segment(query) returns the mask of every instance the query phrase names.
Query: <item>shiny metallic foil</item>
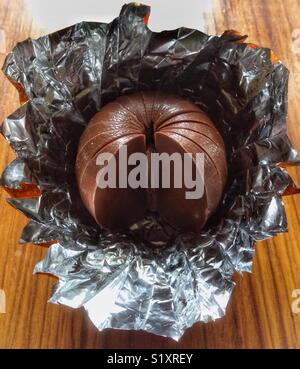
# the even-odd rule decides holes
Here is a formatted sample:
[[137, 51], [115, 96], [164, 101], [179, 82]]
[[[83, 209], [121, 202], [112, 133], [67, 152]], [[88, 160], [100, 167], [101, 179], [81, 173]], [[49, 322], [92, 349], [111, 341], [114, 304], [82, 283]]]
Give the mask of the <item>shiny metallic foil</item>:
[[[130, 4], [124, 6], [119, 17], [109, 24], [83, 22], [37, 40], [29, 39], [16, 45], [5, 61], [3, 72], [27, 95], [28, 101], [3, 122], [2, 132], [16, 153], [17, 159], [8, 166], [2, 177], [2, 185], [16, 192], [25, 185], [36, 184], [41, 192], [41, 197], [11, 198], [7, 201], [31, 219], [21, 234], [21, 243], [44, 243], [55, 240], [44, 259], [35, 267], [35, 272], [52, 274], [60, 278], [50, 302], [78, 308], [83, 306], [98, 329], [109, 328], [143, 330], [178, 340], [186, 329], [198, 321], [206, 322], [223, 316], [234, 287], [233, 274], [251, 271], [255, 242], [288, 230], [281, 195], [293, 183], [287, 173], [276, 165], [280, 162], [299, 163], [299, 158], [286, 135], [288, 69], [266, 48], [253, 48], [244, 43], [245, 37], [228, 31], [221, 36], [209, 36], [197, 30], [184, 28], [160, 33], [151, 32], [144, 23], [151, 9], [145, 5]], [[228, 155], [229, 177], [222, 204], [203, 232], [197, 236], [176, 234], [157, 219], [149, 215], [126, 234], [111, 234], [98, 228], [84, 208], [79, 195], [74, 172], [74, 164], [79, 138], [89, 120], [103, 105], [121, 95], [152, 89], [175, 93], [192, 101], [210, 114], [224, 138]]]

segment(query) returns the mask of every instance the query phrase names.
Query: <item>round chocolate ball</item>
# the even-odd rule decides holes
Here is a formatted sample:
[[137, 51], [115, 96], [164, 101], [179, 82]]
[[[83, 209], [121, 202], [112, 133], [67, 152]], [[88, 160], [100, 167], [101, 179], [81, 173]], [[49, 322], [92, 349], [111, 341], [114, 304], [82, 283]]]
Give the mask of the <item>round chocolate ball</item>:
[[[194, 104], [178, 96], [159, 92], [140, 92], [135, 94], [121, 97], [103, 107], [90, 121], [80, 140], [76, 161], [76, 174], [81, 197], [86, 207], [99, 225], [108, 229], [115, 230], [127, 228], [142, 218], [147, 210], [157, 212], [161, 218], [177, 229], [184, 231], [200, 231], [217, 208], [222, 196], [227, 177], [226, 151], [222, 137], [207, 114]], [[186, 183], [183, 167], [180, 172], [171, 159], [169, 167], [170, 180], [169, 187], [163, 184], [162, 179], [165, 168], [161, 165], [158, 172], [160, 178], [158, 182], [153, 181], [153, 171], [152, 153], [160, 154], [179, 154], [184, 164], [185, 154], [189, 154], [193, 182]], [[137, 167], [138, 162], [132, 163], [124, 162], [119, 149], [126, 146], [128, 158], [132, 154], [141, 153], [147, 156], [147, 164], [146, 173], [140, 172], [148, 181], [147, 186], [132, 187], [124, 185], [124, 176]], [[99, 187], [99, 154], [108, 154], [106, 165], [116, 169], [115, 186]], [[187, 198], [187, 192], [192, 193], [191, 184], [196, 184], [195, 179], [202, 181], [203, 193], [200, 198]], [[195, 154], [203, 154], [205, 171], [200, 173]], [[178, 175], [183, 186], [178, 186]], [[120, 174], [119, 168], [125, 172]]]

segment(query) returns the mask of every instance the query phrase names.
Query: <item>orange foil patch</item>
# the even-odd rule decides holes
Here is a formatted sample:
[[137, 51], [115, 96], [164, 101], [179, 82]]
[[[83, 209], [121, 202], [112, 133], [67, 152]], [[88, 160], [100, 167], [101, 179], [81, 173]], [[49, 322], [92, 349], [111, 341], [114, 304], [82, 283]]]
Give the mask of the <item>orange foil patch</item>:
[[37, 197], [41, 196], [41, 192], [37, 185], [26, 183], [22, 183], [20, 189], [11, 189], [5, 186], [3, 187], [9, 195], [13, 197], [14, 198], [22, 198]]

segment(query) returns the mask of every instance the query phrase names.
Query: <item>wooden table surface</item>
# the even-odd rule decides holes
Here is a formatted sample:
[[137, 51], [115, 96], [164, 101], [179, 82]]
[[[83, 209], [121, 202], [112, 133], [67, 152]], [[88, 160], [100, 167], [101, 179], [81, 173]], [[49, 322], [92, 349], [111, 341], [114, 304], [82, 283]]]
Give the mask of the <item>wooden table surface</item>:
[[[62, 306], [47, 304], [55, 279], [47, 275], [32, 276], [34, 265], [43, 258], [46, 252], [45, 247], [30, 245], [23, 246], [18, 244], [19, 235], [27, 221], [25, 217], [6, 204], [5, 199], [8, 195], [1, 189], [0, 210], [0, 290], [4, 291], [6, 298], [6, 313], [0, 313], [0, 348], [300, 348], [300, 301], [295, 298], [300, 296], [300, 196], [292, 196], [284, 198], [290, 231], [267, 241], [257, 243], [254, 261], [253, 273], [235, 277], [237, 284], [225, 317], [215, 322], [207, 324], [198, 323], [188, 330], [179, 343], [142, 332], [132, 332], [108, 330], [101, 333], [94, 328], [83, 310], [73, 310]], [[200, 16], [205, 19], [205, 31], [213, 34], [220, 33], [226, 29], [236, 29], [250, 36], [251, 42], [272, 48], [290, 70], [289, 116], [288, 125], [290, 136], [299, 150], [300, 148], [300, 49], [300, 0], [247, 0], [224, 0], [213, 2], [213, 10]], [[0, 61], [2, 65], [6, 53], [10, 51], [17, 41], [21, 41], [29, 36], [36, 37], [44, 33], [32, 21], [31, 17], [20, 0], [0, 0]], [[18, 95], [11, 85], [1, 74], [0, 79], [0, 122], [18, 107]], [[14, 154], [2, 136], [0, 142], [0, 171], [14, 158]], [[300, 185], [300, 170], [294, 167], [290, 173]]]

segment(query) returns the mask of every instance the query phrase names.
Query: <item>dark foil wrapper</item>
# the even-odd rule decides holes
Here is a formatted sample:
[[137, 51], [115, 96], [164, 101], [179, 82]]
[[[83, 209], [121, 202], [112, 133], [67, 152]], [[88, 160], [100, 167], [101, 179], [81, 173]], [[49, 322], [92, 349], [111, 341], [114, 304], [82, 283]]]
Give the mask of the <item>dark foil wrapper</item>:
[[[46, 258], [36, 266], [35, 272], [50, 273], [60, 278], [50, 302], [77, 308], [84, 306], [93, 322], [99, 330], [110, 328], [143, 330], [178, 340], [186, 329], [198, 321], [206, 322], [223, 316], [234, 286], [232, 274], [251, 271], [255, 242], [287, 230], [286, 216], [281, 196], [293, 183], [286, 171], [276, 165], [282, 162], [299, 164], [299, 157], [286, 134], [288, 69], [267, 48], [251, 47], [244, 42], [245, 37], [232, 32], [226, 32], [220, 36], [209, 36], [197, 30], [185, 28], [157, 33], [151, 32], [145, 23], [151, 9], [143, 5], [130, 4], [123, 7], [120, 16], [110, 24], [83, 22], [36, 40], [29, 39], [18, 44], [5, 60], [4, 69], [6, 75], [29, 100], [3, 122], [2, 132], [16, 153], [17, 159], [8, 166], [2, 176], [2, 184], [10, 193], [37, 186], [41, 196], [9, 198], [8, 202], [31, 219], [21, 234], [21, 242], [38, 244], [56, 241], [49, 249]], [[175, 93], [194, 102], [209, 114], [222, 134], [226, 144], [230, 174], [223, 201], [216, 215], [199, 235], [175, 235], [150, 214], [127, 234], [113, 234], [99, 229], [84, 208], [79, 195], [74, 172], [74, 163], [79, 139], [89, 120], [104, 105], [121, 95], [152, 89]]]

